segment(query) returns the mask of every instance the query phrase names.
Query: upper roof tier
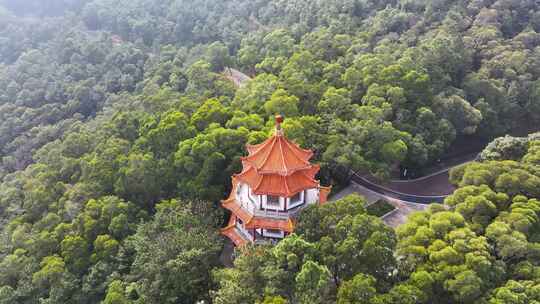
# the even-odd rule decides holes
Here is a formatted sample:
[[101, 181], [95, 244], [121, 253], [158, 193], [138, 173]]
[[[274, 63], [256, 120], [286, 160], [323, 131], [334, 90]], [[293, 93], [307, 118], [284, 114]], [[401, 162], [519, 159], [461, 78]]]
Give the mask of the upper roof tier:
[[252, 166], [260, 174], [277, 174], [285, 176], [292, 174], [296, 171], [310, 168], [312, 166], [309, 160], [313, 155], [313, 151], [300, 148], [299, 146], [289, 140], [284, 136], [280, 126], [283, 117], [278, 116], [276, 119], [276, 131], [274, 135], [262, 143], [257, 145], [246, 145], [249, 155], [242, 158], [242, 161]]

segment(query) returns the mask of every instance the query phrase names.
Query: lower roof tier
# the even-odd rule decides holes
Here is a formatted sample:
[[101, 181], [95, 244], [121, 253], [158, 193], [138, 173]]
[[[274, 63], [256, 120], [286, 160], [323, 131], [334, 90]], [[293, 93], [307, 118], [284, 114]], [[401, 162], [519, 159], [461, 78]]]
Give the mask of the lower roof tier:
[[249, 185], [255, 195], [272, 195], [284, 197], [291, 197], [304, 190], [315, 188], [319, 187], [319, 182], [315, 180], [315, 176], [320, 169], [319, 165], [313, 165], [303, 170], [296, 171], [290, 175], [268, 174], [259, 174], [255, 168], [244, 162], [244, 170], [233, 177]]
[[325, 204], [328, 200], [329, 195], [331, 191], [332, 187], [330, 186], [324, 187], [326, 186], [320, 186], [319, 189], [319, 204]]
[[226, 209], [230, 210], [234, 215], [243, 221], [245, 228], [254, 229], [276, 229], [281, 230], [287, 232], [293, 232], [294, 228], [294, 223], [291, 218], [285, 218], [281, 219], [273, 218], [268, 217], [256, 216], [247, 211], [248, 210], [243, 209], [239, 202], [232, 198], [230, 199], [222, 201], [222, 206]]
[[221, 230], [221, 234], [229, 238], [234, 244], [234, 245], [238, 247], [246, 244], [250, 242], [251, 241], [246, 238], [236, 229], [234, 225], [232, 226], [228, 226], [224, 228]]

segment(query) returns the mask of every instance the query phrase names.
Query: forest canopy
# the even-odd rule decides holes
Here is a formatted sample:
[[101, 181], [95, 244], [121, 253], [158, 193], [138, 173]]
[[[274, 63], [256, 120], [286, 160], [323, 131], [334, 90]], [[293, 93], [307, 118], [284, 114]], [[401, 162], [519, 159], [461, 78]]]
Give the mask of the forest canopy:
[[[321, 163], [320, 180], [333, 184], [342, 182], [347, 169], [370, 173], [382, 179], [392, 177], [405, 168], [419, 172], [447, 154], [460, 139], [490, 140], [509, 133], [526, 134], [540, 123], [540, 4], [533, 0], [430, 1], [426, 0], [189, 0], [0, 0], [0, 303], [194, 303], [201, 300], [222, 303], [506, 303], [538, 302], [538, 205], [540, 182], [538, 134], [526, 138], [504, 137], [494, 140], [475, 162], [452, 171], [451, 180], [460, 188], [444, 202], [416, 215], [395, 231], [364, 211], [362, 197], [350, 197], [327, 207], [309, 209], [299, 221], [298, 233], [275, 247], [250, 247], [238, 257], [233, 268], [223, 269], [218, 259], [224, 241], [216, 234], [226, 216], [216, 205], [230, 190], [230, 175], [239, 171], [245, 144], [261, 143], [273, 130], [272, 117], [278, 113], [286, 116], [283, 128], [290, 139], [316, 152], [314, 162]], [[247, 73], [251, 79], [238, 86], [227, 77], [228, 67]], [[336, 226], [315, 224], [332, 220]]]

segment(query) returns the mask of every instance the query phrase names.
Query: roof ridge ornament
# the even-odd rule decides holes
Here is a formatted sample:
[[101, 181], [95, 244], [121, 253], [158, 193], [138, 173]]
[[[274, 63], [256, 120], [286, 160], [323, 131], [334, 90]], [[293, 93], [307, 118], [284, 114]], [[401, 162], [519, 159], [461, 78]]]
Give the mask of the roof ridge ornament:
[[278, 136], [282, 136], [284, 135], [283, 130], [281, 127], [282, 122], [283, 124], [284, 118], [282, 115], [276, 115], [275, 117], [276, 131], [276, 135]]

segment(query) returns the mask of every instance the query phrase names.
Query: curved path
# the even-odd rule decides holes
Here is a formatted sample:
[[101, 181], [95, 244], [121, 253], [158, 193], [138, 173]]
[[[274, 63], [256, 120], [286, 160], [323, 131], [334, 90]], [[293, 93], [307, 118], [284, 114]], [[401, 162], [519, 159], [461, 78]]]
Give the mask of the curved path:
[[431, 203], [442, 203], [446, 197], [456, 189], [449, 181], [449, 171], [453, 168], [461, 166], [474, 160], [475, 157], [467, 157], [460, 162], [456, 163], [449, 167], [419, 178], [408, 180], [394, 180], [381, 184], [377, 183], [372, 177], [369, 178], [351, 171], [351, 184], [347, 187], [332, 197], [332, 201], [338, 199], [352, 193], [357, 193], [365, 197], [368, 203], [372, 203], [380, 199], [384, 199], [393, 205], [395, 209], [380, 218], [389, 226], [396, 227], [406, 222], [407, 218], [411, 213], [427, 209]]
[[442, 203], [447, 196], [451, 194], [455, 190], [455, 186], [450, 183], [449, 178], [449, 171], [453, 168], [461, 166], [475, 160], [476, 155], [470, 155], [459, 162], [431, 174], [419, 178], [408, 180], [391, 180], [387, 182], [380, 183], [371, 176], [360, 175], [355, 172], [351, 172], [351, 180], [373, 191], [386, 196], [403, 201], [422, 204], [427, 204], [435, 202]]
[[442, 203], [446, 197], [456, 189], [449, 181], [449, 170], [455, 167], [461, 166], [473, 160], [472, 158], [448, 168], [443, 169], [432, 174], [412, 180], [394, 180], [384, 184], [378, 184], [371, 179], [352, 172], [350, 185], [332, 198], [333, 200], [338, 199], [348, 194], [357, 193], [365, 197], [369, 203], [373, 202], [379, 199], [384, 199], [393, 205], [395, 209], [380, 218], [389, 226], [396, 227], [406, 222], [408, 215], [411, 213], [424, 210], [432, 203]]
[[446, 162], [447, 166], [435, 172], [418, 178], [405, 180], [391, 180], [382, 184], [385, 187], [401, 193], [411, 194], [425, 196], [439, 196], [451, 194], [456, 188], [449, 182], [449, 171], [453, 168], [458, 167], [475, 160], [477, 156], [477, 152], [472, 154], [466, 154], [460, 157], [456, 157]]
[[[441, 203], [445, 199], [448, 194], [436, 195], [423, 195], [411, 194], [398, 191], [384, 186], [376, 183], [364, 177], [354, 173], [351, 178], [353, 182], [366, 188], [377, 193], [382, 196], [388, 197], [399, 200], [409, 202], [422, 204], [437, 203]], [[444, 183], [442, 184], [449, 183], [447, 179], [440, 179], [439, 177], [438, 181]], [[412, 184], [412, 186], [416, 187], [416, 184]], [[431, 180], [427, 180], [428, 182]]]

